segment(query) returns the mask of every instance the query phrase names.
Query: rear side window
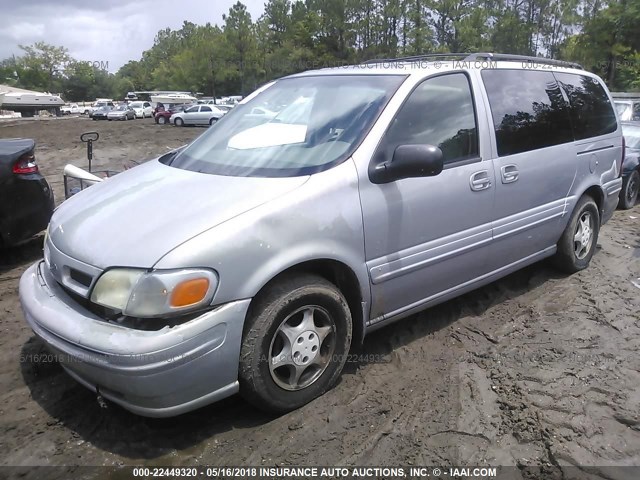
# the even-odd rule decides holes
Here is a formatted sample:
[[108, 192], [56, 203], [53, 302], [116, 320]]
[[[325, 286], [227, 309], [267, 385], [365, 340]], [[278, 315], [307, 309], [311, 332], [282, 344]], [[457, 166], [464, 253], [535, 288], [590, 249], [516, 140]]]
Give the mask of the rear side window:
[[595, 78], [582, 75], [563, 73], [554, 73], [556, 78], [566, 93], [569, 100], [571, 117], [575, 139], [579, 140], [614, 132], [617, 128], [617, 123], [615, 113], [607, 94], [600, 82]]
[[206, 106], [202, 106], [200, 109], [201, 112], [210, 112], [212, 111], [210, 107]]
[[488, 95], [496, 136], [498, 155], [505, 156], [538, 149], [573, 141], [568, 106], [552, 73], [543, 71], [494, 69], [482, 71], [482, 77]]
[[445, 164], [470, 159], [478, 156], [478, 137], [473, 99], [466, 74], [457, 73], [430, 78], [421, 83], [411, 94], [393, 121], [380, 146], [377, 155], [383, 155], [385, 160], [391, 160], [395, 150], [399, 145], [420, 144], [429, 144], [439, 147], [442, 151]]

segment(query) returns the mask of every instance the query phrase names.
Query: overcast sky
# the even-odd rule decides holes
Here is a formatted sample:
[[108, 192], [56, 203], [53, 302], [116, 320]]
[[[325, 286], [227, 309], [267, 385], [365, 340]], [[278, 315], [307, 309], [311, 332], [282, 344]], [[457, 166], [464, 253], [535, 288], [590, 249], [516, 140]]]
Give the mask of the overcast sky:
[[[109, 71], [114, 73], [129, 60], [139, 60], [143, 51], [151, 47], [158, 30], [168, 27], [178, 30], [185, 19], [197, 24], [209, 23], [222, 25], [222, 14], [227, 12], [236, 0], [0, 0], [1, 19], [0, 24], [0, 60], [22, 52], [18, 45], [28, 45], [40, 40], [53, 45], [66, 47], [74, 59], [95, 62], [108, 62]], [[262, 14], [265, 0], [243, 0], [254, 20]]]

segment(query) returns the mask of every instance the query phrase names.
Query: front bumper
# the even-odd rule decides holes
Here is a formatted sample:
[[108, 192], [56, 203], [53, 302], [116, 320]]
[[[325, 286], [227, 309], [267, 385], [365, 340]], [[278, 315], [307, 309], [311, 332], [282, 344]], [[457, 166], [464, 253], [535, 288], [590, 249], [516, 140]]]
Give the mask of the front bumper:
[[238, 392], [238, 367], [243, 325], [250, 300], [241, 300], [223, 305], [181, 325], [156, 331], [141, 331], [106, 322], [76, 303], [49, 274], [42, 261], [29, 267], [20, 280], [20, 299], [27, 321], [37, 336], [42, 339], [68, 373], [80, 383], [106, 398], [137, 414], [153, 417], [166, 417], [188, 412]]

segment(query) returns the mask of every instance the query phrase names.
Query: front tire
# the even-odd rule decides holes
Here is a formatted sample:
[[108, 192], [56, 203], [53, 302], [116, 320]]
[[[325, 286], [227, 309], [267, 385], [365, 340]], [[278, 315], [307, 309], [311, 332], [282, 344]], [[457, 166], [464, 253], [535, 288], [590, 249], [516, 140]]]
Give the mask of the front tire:
[[640, 173], [635, 169], [624, 181], [620, 195], [618, 207], [622, 209], [631, 209], [636, 203], [640, 188]]
[[184, 125], [184, 121], [180, 118], [176, 118], [174, 122], [175, 126], [180, 127]]
[[583, 196], [578, 202], [570, 219], [569, 222], [558, 243], [558, 249], [555, 258], [556, 264], [558, 268], [567, 273], [571, 274], [587, 268], [594, 253], [596, 248], [600, 225], [600, 217], [598, 208], [594, 200], [589, 196]]
[[335, 385], [345, 364], [352, 337], [352, 317], [345, 298], [335, 285], [323, 278], [312, 274], [291, 275], [282, 277], [254, 299], [244, 330], [239, 369], [240, 392], [245, 399], [260, 409], [280, 413], [288, 412], [304, 405], [322, 394]]
[[167, 123], [167, 119], [163, 116], [158, 116], [156, 119], [156, 123], [163, 125]]

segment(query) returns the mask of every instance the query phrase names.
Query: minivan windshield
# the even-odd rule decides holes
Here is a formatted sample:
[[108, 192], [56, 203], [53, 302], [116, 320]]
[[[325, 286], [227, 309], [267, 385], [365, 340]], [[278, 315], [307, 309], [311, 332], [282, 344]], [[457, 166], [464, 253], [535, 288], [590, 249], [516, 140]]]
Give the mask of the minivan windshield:
[[259, 176], [276, 177], [306, 175], [331, 168], [351, 155], [389, 100], [406, 77], [401, 75], [320, 75], [285, 78], [274, 83], [246, 103], [234, 108], [199, 138], [169, 161], [170, 165], [178, 168], [212, 174], [234, 176]]

